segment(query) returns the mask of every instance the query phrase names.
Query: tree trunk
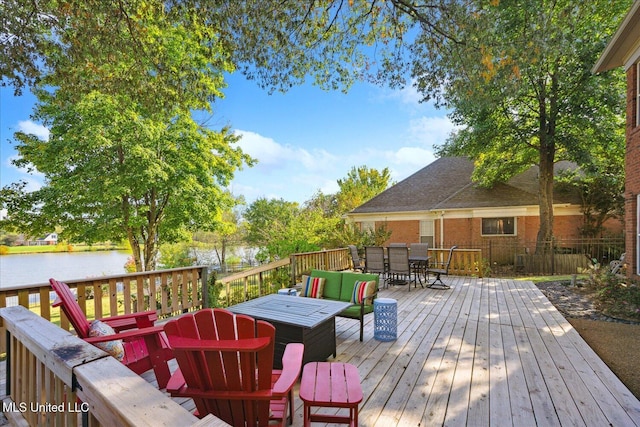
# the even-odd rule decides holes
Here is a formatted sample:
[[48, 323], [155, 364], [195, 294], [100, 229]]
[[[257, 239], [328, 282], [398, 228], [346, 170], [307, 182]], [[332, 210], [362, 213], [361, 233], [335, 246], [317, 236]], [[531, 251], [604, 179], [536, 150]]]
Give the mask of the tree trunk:
[[538, 250], [548, 248], [553, 236], [553, 227], [554, 223], [553, 206], [554, 172], [554, 151], [550, 146], [545, 150], [541, 150], [540, 154], [539, 173], [539, 209], [540, 225], [537, 240], [537, 246]]
[[539, 186], [539, 211], [540, 225], [537, 237], [537, 252], [544, 251], [550, 248], [553, 235], [554, 216], [553, 218], [554, 178], [555, 146], [555, 127], [557, 116], [557, 101], [555, 95], [557, 92], [557, 79], [552, 74], [550, 91], [548, 93], [544, 82], [541, 82], [540, 88], [539, 109]]

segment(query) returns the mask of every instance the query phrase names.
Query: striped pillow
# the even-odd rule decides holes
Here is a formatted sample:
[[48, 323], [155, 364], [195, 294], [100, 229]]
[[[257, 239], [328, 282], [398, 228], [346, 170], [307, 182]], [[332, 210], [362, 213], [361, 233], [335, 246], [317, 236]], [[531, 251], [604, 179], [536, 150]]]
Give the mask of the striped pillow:
[[326, 279], [324, 278], [314, 277], [303, 275], [302, 280], [301, 296], [305, 297], [318, 298], [322, 298], [323, 294], [323, 291]]
[[376, 282], [374, 281], [357, 281], [354, 283], [354, 287], [351, 299], [351, 304], [361, 304], [367, 297], [371, 295], [375, 292]]

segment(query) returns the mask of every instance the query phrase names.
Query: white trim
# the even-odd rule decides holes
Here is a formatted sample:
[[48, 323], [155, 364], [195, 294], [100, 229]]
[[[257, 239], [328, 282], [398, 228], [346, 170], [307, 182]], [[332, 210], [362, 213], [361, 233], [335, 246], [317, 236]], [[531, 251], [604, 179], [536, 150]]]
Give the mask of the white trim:
[[629, 70], [630, 68], [636, 64], [636, 63], [640, 58], [640, 40], [639, 40], [634, 47], [631, 54], [624, 62], [624, 63], [623, 67], [625, 72]]
[[[441, 218], [442, 212], [446, 212], [447, 219], [460, 219], [475, 218], [521, 216], [539, 216], [539, 205], [530, 205], [528, 206], [514, 206], [498, 207], [476, 208], [451, 209], [432, 211], [387, 212], [369, 213], [350, 213], [346, 216], [353, 222], [373, 221], [380, 222], [388, 221], [433, 220]], [[560, 216], [583, 215], [580, 205], [570, 204], [556, 204], [554, 207], [554, 216]]]

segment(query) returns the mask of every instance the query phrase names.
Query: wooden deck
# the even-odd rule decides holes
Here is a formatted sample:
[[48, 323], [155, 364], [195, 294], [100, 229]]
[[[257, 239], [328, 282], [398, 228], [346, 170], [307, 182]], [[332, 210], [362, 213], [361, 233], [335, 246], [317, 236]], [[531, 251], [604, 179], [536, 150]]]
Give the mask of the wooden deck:
[[[373, 315], [367, 316], [364, 342], [359, 342], [358, 320], [337, 318], [338, 361], [352, 363], [358, 367], [364, 396], [360, 409], [360, 426], [566, 426], [640, 426], [640, 402], [619, 380], [537, 288], [530, 282], [496, 279], [477, 279], [445, 276], [444, 281], [452, 286], [450, 290], [413, 289], [408, 293], [406, 285], [381, 290], [380, 296], [397, 299], [398, 303], [398, 339], [391, 342], [379, 342], [373, 339]], [[294, 427], [302, 426], [302, 403], [296, 391]], [[183, 401], [184, 406], [193, 408], [193, 401]]]

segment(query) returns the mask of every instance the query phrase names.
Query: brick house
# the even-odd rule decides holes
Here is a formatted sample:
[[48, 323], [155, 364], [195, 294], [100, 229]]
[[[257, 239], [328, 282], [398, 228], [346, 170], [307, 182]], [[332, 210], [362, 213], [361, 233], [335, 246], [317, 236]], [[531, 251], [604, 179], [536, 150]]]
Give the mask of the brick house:
[[626, 74], [627, 85], [626, 102], [626, 142], [625, 165], [625, 244], [627, 268], [627, 275], [636, 277], [640, 276], [640, 1], [635, 1], [630, 10], [593, 69], [593, 72], [602, 72], [619, 67], [624, 67]]
[[[480, 246], [492, 239], [501, 241], [516, 241], [520, 244], [531, 244], [525, 250], [534, 251], [539, 225], [539, 218], [537, 165], [503, 183], [498, 183], [490, 189], [477, 187], [471, 180], [474, 163], [466, 157], [444, 157], [435, 161], [347, 214], [348, 219], [362, 229], [378, 227], [383, 224], [392, 232], [389, 242], [426, 242], [431, 247], [444, 247], [453, 244]], [[581, 237], [580, 229], [584, 218], [581, 208], [580, 194], [562, 192], [557, 190], [554, 195], [554, 233], [558, 238], [571, 239]], [[623, 232], [621, 220], [609, 220], [606, 225], [611, 234]], [[556, 165], [556, 171], [576, 166], [568, 162], [561, 162]]]

